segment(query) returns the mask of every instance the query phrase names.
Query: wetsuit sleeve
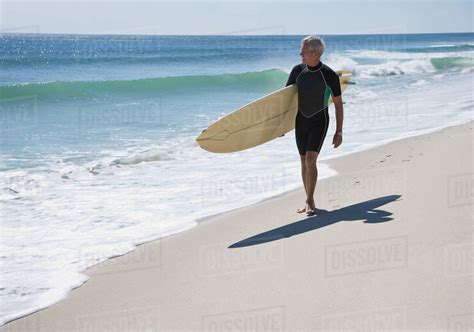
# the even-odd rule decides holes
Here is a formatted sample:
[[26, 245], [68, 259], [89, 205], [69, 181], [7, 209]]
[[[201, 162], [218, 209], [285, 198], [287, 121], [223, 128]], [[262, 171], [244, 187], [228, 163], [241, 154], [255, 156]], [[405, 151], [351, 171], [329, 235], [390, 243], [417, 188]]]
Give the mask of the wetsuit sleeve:
[[301, 69], [299, 65], [296, 65], [292, 70], [290, 74], [287, 82], [286, 85], [287, 86], [291, 85], [296, 83], [296, 80], [298, 76], [301, 72]]
[[328, 78], [329, 78], [327, 83], [330, 87], [332, 91], [333, 97], [336, 97], [341, 96], [342, 92], [341, 94], [340, 80], [339, 77], [335, 71], [331, 70], [328, 73]]

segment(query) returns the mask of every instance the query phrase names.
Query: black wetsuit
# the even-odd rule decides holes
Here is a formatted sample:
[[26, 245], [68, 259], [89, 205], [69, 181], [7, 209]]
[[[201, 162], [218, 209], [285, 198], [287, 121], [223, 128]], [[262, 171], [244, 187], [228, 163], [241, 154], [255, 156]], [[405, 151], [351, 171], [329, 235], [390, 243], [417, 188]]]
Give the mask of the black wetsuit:
[[297, 147], [300, 155], [305, 155], [307, 151], [316, 151], [319, 153], [325, 138], [329, 125], [328, 103], [330, 95], [337, 97], [341, 95], [339, 76], [328, 66], [320, 62], [317, 66], [313, 67], [302, 64], [296, 65], [292, 70], [286, 85], [296, 84], [298, 88], [298, 110], [295, 122], [295, 131]]

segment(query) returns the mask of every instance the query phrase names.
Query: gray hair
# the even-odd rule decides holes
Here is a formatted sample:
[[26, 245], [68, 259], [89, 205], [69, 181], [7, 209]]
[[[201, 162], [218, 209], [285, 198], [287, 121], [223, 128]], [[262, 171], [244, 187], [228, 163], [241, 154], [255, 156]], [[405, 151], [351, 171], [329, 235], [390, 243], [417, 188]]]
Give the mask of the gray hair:
[[319, 53], [320, 56], [324, 53], [325, 49], [325, 43], [323, 39], [320, 36], [316, 35], [312, 35], [305, 37], [302, 41], [302, 43], [308, 46], [309, 51], [317, 53]]

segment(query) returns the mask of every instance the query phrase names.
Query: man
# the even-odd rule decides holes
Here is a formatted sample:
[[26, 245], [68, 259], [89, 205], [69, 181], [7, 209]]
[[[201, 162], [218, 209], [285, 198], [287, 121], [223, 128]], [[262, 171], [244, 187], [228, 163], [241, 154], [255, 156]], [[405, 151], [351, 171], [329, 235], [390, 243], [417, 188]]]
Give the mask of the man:
[[332, 143], [335, 149], [342, 144], [343, 106], [339, 78], [337, 74], [329, 67], [320, 61], [325, 49], [325, 42], [317, 34], [303, 38], [301, 45], [301, 51], [302, 63], [293, 67], [286, 85], [296, 84], [298, 88], [298, 110], [295, 122], [296, 143], [300, 156], [302, 178], [307, 197], [304, 207], [296, 211], [300, 213], [307, 212], [307, 215], [314, 215], [316, 211], [314, 196], [318, 173], [316, 165], [316, 161], [321, 150], [329, 125], [328, 102], [329, 96], [332, 95], [336, 112], [336, 130]]

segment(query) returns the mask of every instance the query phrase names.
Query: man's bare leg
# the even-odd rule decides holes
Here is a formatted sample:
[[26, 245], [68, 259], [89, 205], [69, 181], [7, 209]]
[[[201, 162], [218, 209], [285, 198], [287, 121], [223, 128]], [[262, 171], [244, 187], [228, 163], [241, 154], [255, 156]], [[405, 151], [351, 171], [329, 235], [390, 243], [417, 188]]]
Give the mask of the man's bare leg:
[[318, 152], [314, 151], [307, 151], [305, 159], [306, 173], [305, 181], [306, 185], [307, 199], [307, 203], [309, 206], [309, 210], [305, 211], [309, 214], [313, 214], [316, 209], [314, 199], [314, 194], [316, 187], [318, 172], [316, 162], [318, 156]]
[[[306, 170], [306, 166], [305, 155], [300, 155], [301, 165], [301, 173], [302, 179], [304, 186], [306, 195], [308, 196], [307, 186], [306, 179], [306, 175], [307, 171]], [[309, 207], [307, 201], [305, 201], [305, 205], [303, 208], [297, 209], [297, 213], [300, 213], [307, 212], [307, 211]]]

